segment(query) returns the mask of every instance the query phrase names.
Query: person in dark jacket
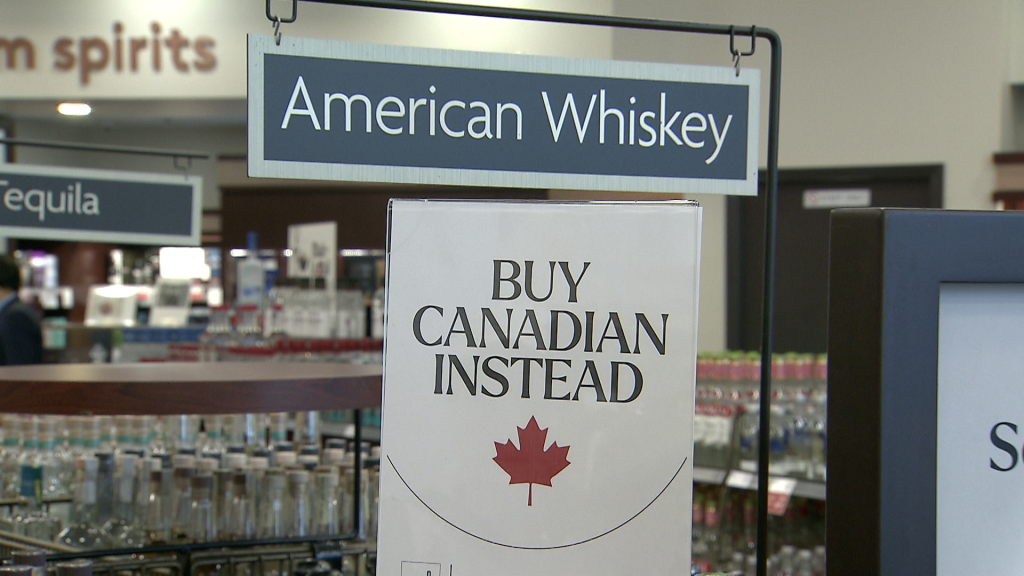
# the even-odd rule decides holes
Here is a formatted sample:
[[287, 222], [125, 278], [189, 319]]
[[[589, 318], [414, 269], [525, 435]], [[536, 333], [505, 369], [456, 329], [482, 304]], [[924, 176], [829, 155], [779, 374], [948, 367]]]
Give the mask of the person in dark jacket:
[[20, 287], [20, 271], [17, 261], [9, 255], [0, 255], [0, 365], [38, 364], [42, 362], [42, 342], [40, 318], [33, 308], [18, 298], [18, 291]]

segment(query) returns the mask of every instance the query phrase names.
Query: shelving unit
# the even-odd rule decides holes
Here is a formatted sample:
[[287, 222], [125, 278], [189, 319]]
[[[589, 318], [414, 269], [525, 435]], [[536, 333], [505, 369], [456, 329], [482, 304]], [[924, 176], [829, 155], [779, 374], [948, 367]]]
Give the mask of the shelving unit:
[[[0, 411], [35, 414], [152, 415], [286, 412], [316, 410], [359, 410], [381, 405], [382, 366], [327, 363], [216, 362], [210, 363], [98, 364], [65, 364], [0, 367]], [[237, 564], [292, 561], [301, 557], [317, 556], [321, 547], [335, 541], [338, 555], [365, 554], [367, 545], [350, 541], [352, 536], [175, 545], [116, 551], [69, 552], [58, 556], [94, 558], [123, 555], [132, 559], [129, 567], [120, 560], [102, 569], [143, 574], [154, 568], [153, 562], [164, 562], [169, 573], [189, 576], [204, 565], [217, 564], [233, 567]], [[350, 423], [346, 429], [357, 442], [361, 439], [363, 427]], [[355, 450], [355, 468], [360, 468], [360, 450]], [[360, 474], [355, 474], [355, 491], [358, 495]], [[159, 554], [175, 554], [173, 561]], [[358, 498], [353, 512], [358, 519]], [[17, 544], [0, 542], [0, 548]]]
[[[738, 470], [695, 466], [693, 478], [695, 483], [718, 485], [727, 485], [732, 488], [755, 491], [757, 489], [755, 473]], [[796, 479], [796, 484], [792, 496], [817, 500], [826, 500], [826, 483], [802, 479]]]

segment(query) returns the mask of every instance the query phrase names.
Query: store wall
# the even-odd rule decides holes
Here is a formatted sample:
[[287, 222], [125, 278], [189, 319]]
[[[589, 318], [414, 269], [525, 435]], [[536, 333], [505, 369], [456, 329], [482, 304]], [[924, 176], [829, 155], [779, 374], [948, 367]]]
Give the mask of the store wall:
[[[892, 2], [885, 0], [789, 0], [780, 3], [757, 0], [723, 0], [681, 3], [674, 0], [615, 1], [617, 15], [770, 27], [782, 36], [783, 58], [779, 163], [782, 168], [943, 163], [945, 167], [945, 207], [957, 209], [991, 209], [994, 180], [992, 153], [1014, 145], [1009, 85], [1010, 13], [1020, 8], [1009, 0], [970, 2], [919, 0]], [[725, 345], [725, 202], [720, 198], [700, 197], [705, 209], [700, 348], [723, 349]], [[695, 37], [691, 35], [615, 31], [613, 41], [613, 57], [625, 59], [731, 65], [728, 37]], [[760, 41], [755, 56], [742, 63], [763, 69], [763, 136], [767, 129], [768, 42]]]

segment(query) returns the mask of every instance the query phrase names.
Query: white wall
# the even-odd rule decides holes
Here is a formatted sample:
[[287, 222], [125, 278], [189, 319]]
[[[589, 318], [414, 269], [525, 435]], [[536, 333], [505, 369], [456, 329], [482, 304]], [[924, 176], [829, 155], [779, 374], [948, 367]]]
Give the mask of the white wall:
[[[945, 207], [957, 209], [991, 209], [994, 174], [991, 155], [1014, 143], [1008, 83], [1012, 0], [961, 2], [954, 0], [920, 0], [893, 2], [886, 0], [787, 0], [779, 3], [760, 0], [716, 0], [712, 2], [680, 2], [676, 0], [615, 1], [616, 15], [770, 27], [781, 35], [783, 48], [779, 167], [784, 168], [941, 163], [945, 165]], [[699, 198], [706, 208], [701, 301], [701, 349], [719, 350], [725, 347], [725, 203], [719, 198]], [[698, 38], [691, 35], [617, 31], [613, 38], [614, 58], [731, 65], [728, 37]], [[767, 133], [768, 41], [759, 41], [756, 55], [742, 64], [763, 68], [763, 135]]]

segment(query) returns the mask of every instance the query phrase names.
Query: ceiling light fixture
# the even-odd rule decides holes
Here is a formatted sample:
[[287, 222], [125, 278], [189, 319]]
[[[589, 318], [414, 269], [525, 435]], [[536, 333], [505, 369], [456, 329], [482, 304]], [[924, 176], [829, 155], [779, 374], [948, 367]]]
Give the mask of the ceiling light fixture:
[[63, 102], [58, 105], [57, 109], [60, 114], [70, 116], [85, 116], [90, 114], [92, 110], [90, 105], [85, 103]]

